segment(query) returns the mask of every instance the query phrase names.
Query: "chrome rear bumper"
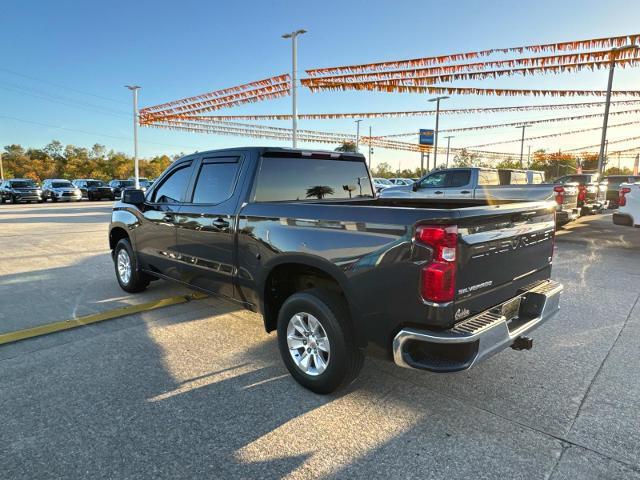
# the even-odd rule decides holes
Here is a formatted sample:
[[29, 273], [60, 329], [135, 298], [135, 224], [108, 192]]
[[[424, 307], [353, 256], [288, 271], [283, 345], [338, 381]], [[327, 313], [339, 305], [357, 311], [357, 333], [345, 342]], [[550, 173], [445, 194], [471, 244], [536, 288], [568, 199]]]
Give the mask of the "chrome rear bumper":
[[443, 331], [431, 331], [408, 328], [400, 330], [393, 340], [393, 350], [394, 362], [401, 367], [420, 369], [436, 372], [452, 372], [466, 370], [486, 358], [512, 345], [515, 340], [531, 331], [552, 317], [559, 309], [559, 301], [563, 286], [557, 282], [550, 280], [543, 282], [507, 301], [495, 307], [460, 322], [450, 329]]

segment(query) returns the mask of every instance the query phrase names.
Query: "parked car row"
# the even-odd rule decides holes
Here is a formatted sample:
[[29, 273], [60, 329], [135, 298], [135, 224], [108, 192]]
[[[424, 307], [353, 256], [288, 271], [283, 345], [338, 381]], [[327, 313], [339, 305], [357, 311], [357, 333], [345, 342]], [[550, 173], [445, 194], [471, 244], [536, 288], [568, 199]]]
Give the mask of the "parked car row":
[[[85, 198], [90, 201], [99, 200], [114, 200], [121, 197], [123, 189], [135, 187], [135, 179], [120, 180], [114, 179], [107, 184], [101, 180], [89, 179], [77, 179], [72, 181], [65, 179], [47, 179], [43, 181], [41, 186], [31, 179], [25, 178], [17, 178], [0, 181], [0, 203], [10, 202], [15, 203], [23, 202], [28, 203], [35, 202], [42, 203], [48, 201], [56, 202], [61, 201], [80, 201]], [[152, 185], [153, 181], [145, 178], [139, 178], [140, 188], [144, 191]]]

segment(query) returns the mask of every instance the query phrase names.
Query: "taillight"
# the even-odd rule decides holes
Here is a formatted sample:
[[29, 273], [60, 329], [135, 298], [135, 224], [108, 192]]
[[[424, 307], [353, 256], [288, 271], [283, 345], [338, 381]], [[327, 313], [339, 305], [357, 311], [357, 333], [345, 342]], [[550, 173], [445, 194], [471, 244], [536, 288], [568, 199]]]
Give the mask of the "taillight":
[[622, 187], [619, 192], [619, 196], [618, 205], [621, 206], [626, 206], [626, 199], [625, 195], [631, 192], [631, 188], [627, 187]]
[[555, 194], [555, 200], [558, 205], [562, 205], [563, 203], [563, 199], [565, 191], [563, 186], [555, 186], [553, 190], [554, 190]]
[[457, 242], [457, 226], [419, 226], [416, 231], [416, 241], [430, 247], [433, 252], [432, 261], [421, 269], [421, 295], [425, 300], [439, 303], [453, 301], [455, 294], [456, 258]]

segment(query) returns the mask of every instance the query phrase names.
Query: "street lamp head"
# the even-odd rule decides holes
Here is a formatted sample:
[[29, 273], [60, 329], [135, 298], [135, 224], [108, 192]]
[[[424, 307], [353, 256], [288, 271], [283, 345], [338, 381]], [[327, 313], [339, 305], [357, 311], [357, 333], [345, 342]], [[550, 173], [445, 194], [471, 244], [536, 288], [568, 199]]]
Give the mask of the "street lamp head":
[[307, 31], [303, 29], [299, 29], [299, 30], [289, 33], [284, 34], [283, 33], [282, 38], [287, 39], [295, 37], [298, 35], [300, 35], [306, 33]]
[[439, 97], [435, 97], [428, 100], [430, 102], [439, 101], [437, 100], [442, 100], [450, 98], [449, 96], [437, 96]]
[[129, 88], [128, 89], [133, 91], [136, 90], [141, 89], [141, 87], [136, 85], [125, 85], [125, 88]]

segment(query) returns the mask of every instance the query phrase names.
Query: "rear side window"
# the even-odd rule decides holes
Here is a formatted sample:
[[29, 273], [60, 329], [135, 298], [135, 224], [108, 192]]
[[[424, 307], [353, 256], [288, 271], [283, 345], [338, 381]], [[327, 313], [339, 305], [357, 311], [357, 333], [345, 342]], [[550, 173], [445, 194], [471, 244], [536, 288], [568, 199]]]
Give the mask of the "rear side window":
[[448, 172], [447, 175], [446, 186], [454, 188], [459, 187], [467, 186], [470, 182], [471, 170], [462, 170], [460, 171], [456, 171]]
[[532, 172], [532, 184], [540, 184], [544, 183], [543, 181], [543, 177], [541, 173], [534, 172], [533, 174]]
[[277, 201], [333, 200], [341, 200], [353, 198], [373, 198], [372, 189], [365, 163], [361, 161], [297, 158], [263, 157], [257, 179], [254, 198], [256, 202]]
[[154, 191], [152, 201], [156, 203], [180, 203], [183, 197], [190, 178], [191, 169], [190, 164], [177, 168], [167, 175], [160, 186]]
[[230, 198], [233, 192], [236, 181], [239, 164], [237, 157], [224, 157], [226, 158], [205, 159], [200, 169], [193, 195], [192, 203], [201, 204], [215, 204], [220, 203]]
[[480, 170], [478, 176], [478, 185], [483, 186], [499, 185], [500, 183], [499, 173], [496, 171], [484, 170]]
[[510, 184], [515, 185], [520, 185], [527, 184], [527, 179], [526, 172], [522, 172], [512, 171], [511, 173]]

